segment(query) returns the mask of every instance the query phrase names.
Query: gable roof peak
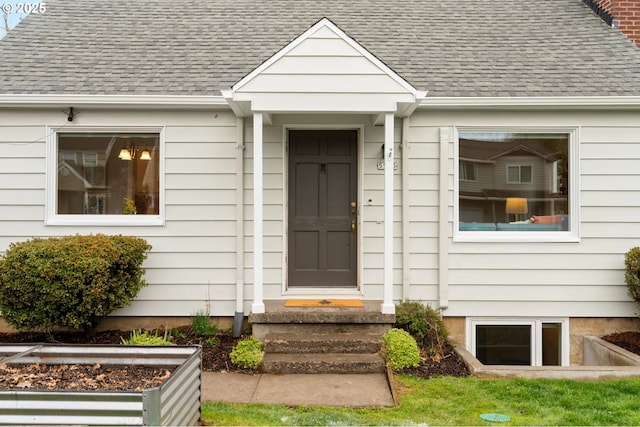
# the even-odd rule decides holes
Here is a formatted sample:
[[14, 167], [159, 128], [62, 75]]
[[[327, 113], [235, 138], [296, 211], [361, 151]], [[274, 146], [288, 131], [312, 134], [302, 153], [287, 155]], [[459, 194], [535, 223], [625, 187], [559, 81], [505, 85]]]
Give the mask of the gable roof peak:
[[[365, 58], [382, 72], [390, 77], [394, 80], [408, 92], [415, 96], [425, 97], [425, 94], [415, 88], [403, 78], [335, 24], [328, 17], [323, 17], [288, 44], [231, 87], [232, 92], [236, 92], [279, 60], [291, 52], [307, 40], [322, 33], [324, 29], [328, 30], [335, 36], [342, 40], [361, 56]], [[328, 37], [328, 34], [326, 34], [320, 37]]]

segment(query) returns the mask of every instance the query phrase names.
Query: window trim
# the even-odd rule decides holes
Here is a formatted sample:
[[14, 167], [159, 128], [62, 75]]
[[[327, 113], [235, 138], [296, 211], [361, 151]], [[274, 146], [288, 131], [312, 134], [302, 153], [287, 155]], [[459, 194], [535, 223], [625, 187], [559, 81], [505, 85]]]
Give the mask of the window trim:
[[[543, 317], [534, 317], [530, 318], [516, 317], [466, 317], [466, 346], [468, 351], [476, 358], [476, 326], [481, 325], [491, 325], [506, 326], [515, 325], [519, 326], [526, 325], [531, 326], [531, 358], [532, 364], [528, 366], [542, 367], [542, 334], [543, 324], [551, 323], [556, 324], [560, 324], [561, 332], [561, 366], [570, 366], [570, 337], [569, 318]], [[486, 365], [489, 366], [503, 366], [501, 365]]]
[[[576, 243], [580, 242], [580, 233], [579, 226], [580, 222], [579, 179], [580, 175], [579, 170], [579, 144], [580, 126], [575, 126], [455, 126], [453, 144], [454, 191], [453, 198], [453, 242], [480, 242], [484, 243], [495, 242], [569, 242]], [[474, 231], [460, 230], [459, 203], [459, 162], [461, 158], [459, 150], [459, 133], [526, 133], [535, 134], [564, 133], [568, 135], [569, 151], [569, 180], [570, 184], [568, 193], [569, 201], [569, 231]]]
[[[45, 226], [165, 226], [165, 221], [165, 132], [165, 126], [75, 126], [71, 128], [64, 126], [55, 127], [47, 126], [46, 192], [45, 209]], [[57, 175], [58, 147], [58, 136], [61, 133], [67, 134], [72, 133], [157, 133], [159, 137], [159, 186], [160, 202], [158, 215], [91, 215], [79, 214], [61, 215], [57, 213], [57, 207], [58, 179]]]

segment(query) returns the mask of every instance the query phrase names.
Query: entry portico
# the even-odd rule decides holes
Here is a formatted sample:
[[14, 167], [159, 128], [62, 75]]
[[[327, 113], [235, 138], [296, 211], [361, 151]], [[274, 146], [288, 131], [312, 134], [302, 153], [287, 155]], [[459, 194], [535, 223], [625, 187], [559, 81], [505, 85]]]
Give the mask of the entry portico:
[[[418, 91], [325, 17], [318, 22], [223, 94], [237, 117], [253, 118], [253, 270], [254, 278], [252, 313], [264, 313], [263, 242], [263, 127], [272, 123], [273, 116], [280, 114], [310, 114], [371, 115], [373, 123], [384, 126], [383, 164], [384, 168], [384, 202], [383, 297], [381, 312], [385, 314], [393, 314], [395, 309], [393, 301], [393, 225], [394, 151], [394, 118], [409, 116], [425, 96], [425, 92]], [[327, 299], [333, 297], [332, 290], [324, 288], [320, 290]], [[363, 286], [362, 280], [359, 276], [358, 281]]]

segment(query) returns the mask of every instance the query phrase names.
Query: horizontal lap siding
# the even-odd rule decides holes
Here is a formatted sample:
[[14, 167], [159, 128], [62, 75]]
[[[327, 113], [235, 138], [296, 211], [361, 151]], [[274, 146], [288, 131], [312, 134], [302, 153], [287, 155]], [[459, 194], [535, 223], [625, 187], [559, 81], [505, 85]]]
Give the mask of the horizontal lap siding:
[[46, 143], [47, 129], [43, 122], [38, 122], [27, 120], [14, 112], [4, 112], [0, 113], [0, 253], [4, 252], [11, 242], [21, 241], [44, 232], [33, 232], [41, 228], [44, 221], [44, 203], [46, 183], [45, 172]]
[[[236, 119], [231, 112], [137, 112], [93, 111], [80, 109], [77, 119], [71, 125], [60, 112], [26, 111], [0, 114], [0, 251], [4, 251], [10, 243], [38, 236], [43, 237], [90, 233], [129, 234], [146, 238], [153, 247], [145, 263], [147, 285], [133, 304], [116, 312], [121, 315], [170, 316], [187, 316], [210, 306], [213, 315], [232, 315], [235, 309], [236, 251]], [[165, 194], [166, 226], [138, 227], [48, 227], [44, 225], [46, 178], [46, 153], [45, 146], [46, 128], [43, 123], [53, 126], [111, 126], [115, 129], [126, 126], [165, 126]]]
[[[526, 126], [530, 127], [579, 126], [580, 214], [580, 243], [475, 243], [453, 242], [453, 164], [453, 144], [449, 144], [448, 174], [449, 254], [447, 275], [448, 281], [449, 308], [443, 313], [450, 316], [535, 316], [634, 317], [638, 307], [628, 297], [624, 280], [624, 252], [640, 243], [640, 221], [637, 214], [640, 208], [640, 122], [637, 112], [616, 112], [548, 113], [537, 111], [522, 113], [433, 112], [427, 113], [419, 111], [411, 119], [412, 149], [416, 146], [414, 132], [431, 133], [436, 142], [440, 127], [446, 127], [453, 135], [453, 126]], [[420, 177], [412, 171], [411, 183]], [[434, 192], [433, 197], [422, 199], [438, 201]], [[416, 271], [412, 265], [412, 277]], [[433, 237], [438, 235], [435, 227]]]
[[409, 223], [405, 225], [408, 229], [410, 254], [409, 264], [410, 295], [403, 295], [403, 299], [416, 300], [421, 300], [435, 306], [438, 299], [438, 270], [439, 184], [439, 153], [440, 149], [439, 140], [439, 129], [417, 120], [413, 116], [410, 120], [410, 126], [404, 138], [409, 141], [408, 181], [409, 189], [409, 199], [406, 204], [409, 208]]
[[[364, 126], [364, 145], [362, 181], [361, 231], [362, 241], [362, 281], [365, 298], [372, 299], [383, 299], [384, 259], [384, 170], [378, 170], [377, 165], [382, 159], [382, 145], [384, 144], [385, 132], [384, 126]], [[402, 185], [401, 178], [402, 170], [400, 144], [402, 137], [401, 121], [397, 120], [394, 123], [394, 161], [398, 166], [394, 172], [393, 201], [394, 206], [393, 213], [394, 219], [393, 234], [394, 238], [393, 245], [393, 283], [397, 285], [402, 283], [402, 221]], [[401, 298], [401, 286], [394, 286], [393, 298], [397, 299]]]

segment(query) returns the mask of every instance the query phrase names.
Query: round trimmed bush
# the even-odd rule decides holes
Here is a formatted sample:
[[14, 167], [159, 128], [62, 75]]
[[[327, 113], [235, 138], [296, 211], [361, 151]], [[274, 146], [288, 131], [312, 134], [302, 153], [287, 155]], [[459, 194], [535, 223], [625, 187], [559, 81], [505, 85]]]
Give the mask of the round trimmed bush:
[[385, 345], [384, 350], [385, 356], [392, 370], [397, 370], [418, 366], [421, 360], [420, 353], [415, 339], [406, 331], [397, 328], [393, 328], [387, 332], [382, 337]]
[[263, 350], [263, 343], [254, 337], [250, 337], [239, 341], [229, 355], [232, 362], [236, 365], [242, 368], [255, 369], [259, 366], [262, 361], [264, 355]]
[[17, 330], [41, 330], [51, 334], [54, 329], [60, 327], [83, 329], [89, 335], [94, 332], [102, 318], [119, 308], [129, 305], [141, 289], [147, 284], [142, 278], [144, 271], [141, 267], [151, 246], [143, 239], [129, 236], [110, 236], [99, 234], [67, 236], [58, 238], [35, 238], [21, 243], [12, 243], [0, 261], [0, 310], [4, 319]]
[[625, 254], [625, 279], [629, 294], [635, 301], [640, 303], [640, 247], [634, 247]]

